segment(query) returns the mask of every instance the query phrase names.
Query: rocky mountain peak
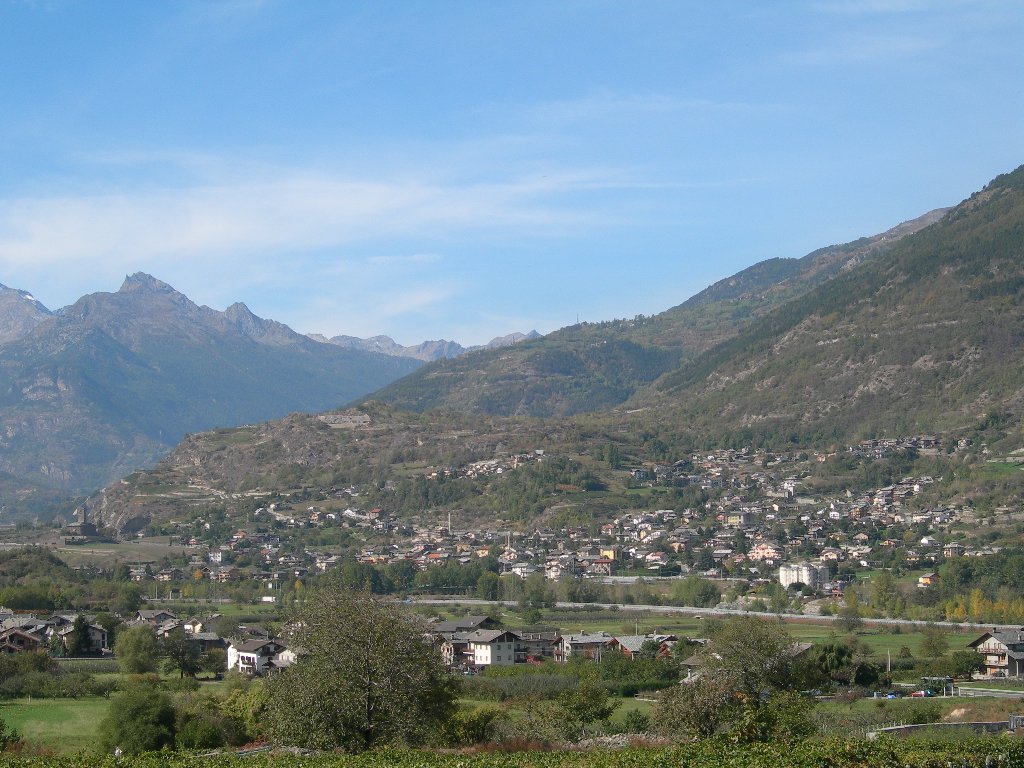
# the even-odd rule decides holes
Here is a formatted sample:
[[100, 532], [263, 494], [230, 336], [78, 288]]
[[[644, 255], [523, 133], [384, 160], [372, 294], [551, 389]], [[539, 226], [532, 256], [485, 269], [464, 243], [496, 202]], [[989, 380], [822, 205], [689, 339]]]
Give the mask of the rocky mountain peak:
[[29, 333], [39, 324], [51, 316], [53, 313], [26, 291], [12, 288], [0, 284], [0, 344], [4, 344], [21, 338]]
[[178, 293], [172, 286], [148, 274], [141, 272], [137, 272], [126, 277], [118, 292], [121, 293], [151, 293], [174, 294]]

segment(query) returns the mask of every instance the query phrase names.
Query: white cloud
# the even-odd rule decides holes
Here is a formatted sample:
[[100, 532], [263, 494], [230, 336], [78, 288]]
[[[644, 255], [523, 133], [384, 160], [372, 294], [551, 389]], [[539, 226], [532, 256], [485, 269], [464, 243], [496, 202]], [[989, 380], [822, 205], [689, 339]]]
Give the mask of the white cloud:
[[275, 250], [290, 252], [347, 245], [380, 237], [513, 227], [545, 228], [583, 225], [586, 216], [550, 200], [554, 196], [569, 192], [578, 180], [571, 177], [456, 186], [413, 181], [393, 182], [367, 181], [299, 173], [272, 179], [233, 181], [176, 188], [147, 188], [134, 191], [75, 196], [22, 197], [0, 200], [0, 267], [9, 270], [32, 266], [55, 267], [88, 259], [126, 267], [143, 261], [228, 259], [247, 253]]

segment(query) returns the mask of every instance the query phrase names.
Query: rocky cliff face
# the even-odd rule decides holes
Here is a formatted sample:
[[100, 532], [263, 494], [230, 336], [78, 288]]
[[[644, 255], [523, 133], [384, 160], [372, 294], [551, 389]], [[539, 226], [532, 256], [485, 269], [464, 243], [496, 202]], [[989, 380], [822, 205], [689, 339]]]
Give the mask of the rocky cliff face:
[[50, 317], [52, 313], [26, 291], [9, 288], [0, 284], [0, 346], [24, 337], [38, 325]]

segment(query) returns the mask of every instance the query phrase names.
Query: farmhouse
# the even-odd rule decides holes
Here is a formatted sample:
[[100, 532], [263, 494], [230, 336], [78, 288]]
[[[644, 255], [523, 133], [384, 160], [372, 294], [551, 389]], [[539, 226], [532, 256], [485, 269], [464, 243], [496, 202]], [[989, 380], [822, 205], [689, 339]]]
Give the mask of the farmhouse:
[[985, 633], [967, 646], [983, 656], [983, 674], [990, 677], [1019, 677], [1024, 675], [1024, 629], [1018, 630], [1000, 631], [994, 630]]

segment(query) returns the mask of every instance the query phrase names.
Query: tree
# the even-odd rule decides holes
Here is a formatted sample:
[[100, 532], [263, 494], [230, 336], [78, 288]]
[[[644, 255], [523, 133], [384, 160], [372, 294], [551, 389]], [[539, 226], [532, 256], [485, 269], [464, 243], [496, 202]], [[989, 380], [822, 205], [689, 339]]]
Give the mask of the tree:
[[221, 648], [212, 648], [202, 654], [199, 661], [200, 667], [200, 671], [213, 674], [220, 680], [227, 668], [227, 654], [225, 650]]
[[955, 677], [970, 679], [975, 672], [981, 671], [984, 667], [984, 659], [982, 655], [973, 650], [956, 650], [950, 656], [950, 674]]
[[296, 663], [267, 681], [268, 701], [265, 726], [270, 738], [279, 743], [315, 749], [342, 748], [353, 753], [385, 744], [420, 744], [439, 730], [454, 711], [457, 681], [444, 671], [439, 654], [422, 639], [423, 627], [398, 604], [376, 600], [370, 594], [326, 586], [304, 604], [294, 617], [294, 645], [303, 651]]
[[852, 678], [855, 663], [853, 650], [849, 644], [834, 642], [817, 646], [811, 651], [810, 664], [827, 681], [848, 684]]
[[167, 694], [155, 688], [140, 684], [133, 686], [113, 699], [106, 715], [99, 727], [101, 742], [108, 751], [119, 746], [125, 752], [131, 754], [159, 750], [165, 747], [174, 745], [176, 713], [170, 698]]
[[122, 622], [112, 614], [108, 612], [99, 612], [95, 618], [95, 623], [102, 627], [107, 633], [107, 648], [113, 648], [116, 641], [117, 632]]
[[739, 740], [752, 740], [771, 737], [783, 722], [796, 722], [799, 708], [791, 697], [781, 697], [804, 682], [806, 678], [805, 665], [797, 661], [797, 646], [781, 623], [749, 617], [738, 617], [716, 626], [709, 646], [701, 655], [696, 680], [687, 682], [662, 693], [655, 718], [660, 731], [671, 736], [708, 737], [727, 726]]
[[182, 630], [176, 630], [166, 635], [160, 644], [165, 659], [164, 666], [166, 672], [179, 672], [179, 678], [194, 677], [201, 669], [199, 648], [196, 642], [186, 636]]
[[570, 740], [576, 740], [585, 735], [587, 726], [593, 723], [607, 721], [619, 704], [621, 700], [610, 700], [607, 689], [595, 681], [586, 680], [581, 682], [577, 688], [562, 692], [557, 698], [557, 702], [561, 709], [559, 723], [562, 733]]
[[711, 645], [701, 656], [700, 671], [702, 676], [729, 681], [736, 692], [756, 701], [764, 692], [791, 688], [798, 680], [801, 671], [795, 660], [797, 646], [782, 623], [744, 616], [725, 621], [711, 639]]
[[924, 656], [931, 657], [939, 657], [944, 655], [948, 649], [948, 638], [944, 630], [933, 624], [928, 624], [922, 632], [921, 652]]
[[484, 600], [494, 601], [498, 599], [500, 595], [500, 581], [498, 575], [489, 571], [482, 573], [477, 581], [476, 588], [477, 597]]
[[67, 655], [71, 657], [78, 657], [87, 655], [93, 651], [89, 633], [89, 622], [83, 615], [79, 614], [76, 617], [72, 626], [72, 630], [67, 637]]
[[156, 671], [157, 666], [158, 646], [155, 632], [150, 625], [138, 625], [119, 632], [114, 651], [122, 671], [136, 674]]
[[662, 734], [672, 738], [706, 738], [715, 734], [731, 717], [735, 708], [732, 688], [728, 681], [720, 678], [700, 678], [662, 691], [653, 715], [656, 727]]
[[812, 702], [795, 691], [780, 691], [772, 694], [762, 705], [755, 708], [745, 707], [739, 720], [735, 723], [732, 735], [735, 740], [742, 742], [755, 742], [794, 743], [815, 734], [817, 727], [811, 717]]
[[837, 624], [846, 632], [852, 632], [861, 627], [863, 623], [858, 606], [849, 602], [840, 609]]

